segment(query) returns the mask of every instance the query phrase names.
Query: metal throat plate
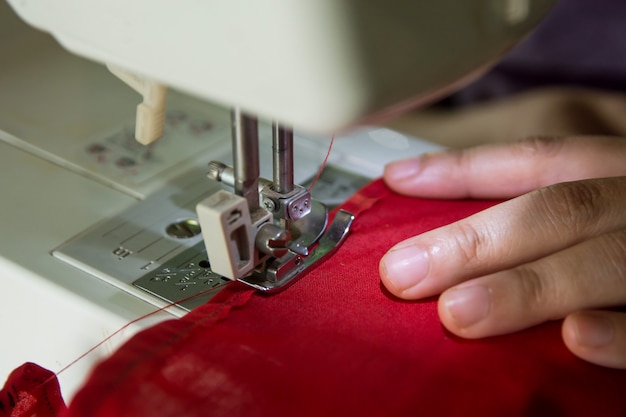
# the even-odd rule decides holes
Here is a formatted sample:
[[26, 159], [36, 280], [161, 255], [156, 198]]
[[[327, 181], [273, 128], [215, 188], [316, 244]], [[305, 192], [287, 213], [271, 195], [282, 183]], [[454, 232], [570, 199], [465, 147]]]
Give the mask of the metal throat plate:
[[191, 248], [179, 254], [151, 272], [134, 281], [132, 285], [142, 289], [168, 302], [174, 302], [183, 309], [189, 310], [203, 304], [219, 292], [224, 286], [232, 281], [213, 272], [210, 268], [204, 244], [200, 242]]
[[[167, 186], [113, 218], [101, 222], [52, 251], [54, 256], [139, 298], [159, 307], [175, 302], [180, 308], [171, 312], [181, 316], [187, 311], [206, 302], [231, 281], [213, 273], [210, 268], [201, 235], [186, 227], [187, 221], [196, 219], [195, 207], [198, 202], [221, 187], [218, 183], [206, 180], [203, 172], [193, 171], [176, 182]], [[348, 197], [364, 184], [368, 179], [328, 165], [311, 193], [314, 197], [332, 205]], [[269, 291], [273, 285], [256, 281], [262, 291]]]

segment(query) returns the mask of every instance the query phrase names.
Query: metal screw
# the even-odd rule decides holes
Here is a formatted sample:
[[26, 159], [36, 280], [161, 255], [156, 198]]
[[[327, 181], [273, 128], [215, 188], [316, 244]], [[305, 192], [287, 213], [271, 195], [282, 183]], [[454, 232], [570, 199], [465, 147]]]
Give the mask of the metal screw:
[[270, 211], [274, 211], [275, 209], [275, 203], [270, 199], [267, 198], [263, 200], [263, 204], [266, 210]]

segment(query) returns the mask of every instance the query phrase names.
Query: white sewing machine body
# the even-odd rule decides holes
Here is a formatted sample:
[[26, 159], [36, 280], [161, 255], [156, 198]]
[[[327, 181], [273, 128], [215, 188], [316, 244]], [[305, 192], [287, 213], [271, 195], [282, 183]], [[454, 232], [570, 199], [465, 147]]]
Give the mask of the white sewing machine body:
[[424, 1], [404, 0], [312, 0], [295, 2], [291, 0], [172, 1], [164, 0], [87, 0], [29, 1], [9, 0], [16, 11], [27, 22], [50, 33], [69, 50], [97, 61], [122, 67], [224, 106], [237, 105], [247, 112], [309, 131], [326, 133], [350, 126], [364, 118], [432, 100], [433, 96], [456, 86], [477, 70], [492, 62], [513, 45], [539, 21], [555, 1], [551, 0], [477, 0], [460, 2], [456, 0]]
[[[0, 2], [0, 161], [0, 226], [4, 234], [0, 244], [0, 280], [3, 294], [0, 321], [3, 344], [0, 376], [28, 360], [57, 371], [127, 322], [179, 298], [178, 293], [158, 296], [138, 280], [171, 285], [167, 291], [183, 292], [194, 285], [221, 287], [220, 277], [197, 275], [199, 259], [179, 259], [187, 249], [202, 246], [202, 236], [184, 231], [193, 226], [195, 203], [219, 186], [204, 177], [209, 160], [231, 161], [229, 112], [220, 105], [236, 105], [267, 120], [278, 120], [309, 132], [327, 132], [319, 136], [295, 133], [295, 183], [307, 183], [322, 165], [332, 130], [379, 118], [429, 99], [458, 84], [508, 48], [540, 18], [552, 1], [516, 0], [440, 1], [431, 18], [412, 1], [291, 1], [171, 2], [160, 0], [52, 2], [8, 0], [24, 20], [53, 34], [67, 49], [98, 61], [115, 64], [179, 89], [169, 93], [164, 138], [145, 148], [133, 140], [134, 113], [139, 97], [101, 66], [68, 53], [49, 36], [24, 25], [4, 2]], [[322, 180], [318, 198], [335, 205], [369, 179], [380, 176], [385, 162], [438, 148], [434, 145], [374, 126], [339, 134], [329, 161], [330, 170]], [[80, 384], [92, 365], [142, 327], [186, 311], [175, 307], [134, 325], [59, 377], [67, 398]], [[262, 124], [260, 132], [262, 176], [270, 177], [270, 126]], [[419, 38], [420, 25], [444, 43]], [[458, 28], [468, 31], [459, 43]], [[162, 265], [175, 261], [173, 270]]]
[[[228, 111], [179, 94], [170, 93], [166, 137], [146, 150], [133, 139], [134, 109], [140, 98], [103, 67], [68, 53], [46, 34], [33, 30], [15, 17], [5, 3], [0, 3], [0, 53], [2, 65], [0, 72], [0, 226], [3, 238], [0, 242], [0, 282], [2, 286], [0, 328], [3, 338], [0, 374], [5, 376], [24, 361], [33, 361], [56, 372], [128, 322], [165, 304], [164, 300], [132, 286], [132, 282], [141, 275], [141, 257], [127, 258], [121, 263], [112, 252], [117, 248], [76, 244], [80, 250], [93, 250], [119, 271], [133, 271], [125, 279], [53, 255], [56, 249], [84, 233], [104, 227], [123, 213], [129, 213], [135, 220], [144, 221], [148, 236], [152, 227], [157, 235], [151, 242], [169, 240], [164, 228], [171, 223], [193, 216], [193, 200], [211, 191], [211, 182], [205, 178], [206, 165], [210, 159], [230, 160], [230, 122]], [[328, 202], [338, 203], [366, 179], [380, 175], [383, 163], [406, 154], [433, 150], [435, 146], [384, 129], [374, 128], [354, 135], [337, 137], [328, 166], [348, 168], [354, 175], [335, 178], [335, 184], [321, 178]], [[67, 398], [81, 383], [93, 365], [139, 329], [186, 311], [176, 307], [134, 325], [59, 376]], [[298, 137], [296, 141], [296, 182], [305, 182], [320, 168], [330, 140], [330, 135], [319, 138]], [[268, 128], [262, 148], [265, 165], [270, 161]], [[202, 241], [199, 236], [181, 243], [191, 245]], [[148, 210], [151, 199], [161, 199]], [[362, 147], [363, 142], [369, 142], [373, 148]], [[161, 252], [168, 252], [172, 248], [165, 245]], [[182, 248], [169, 254], [172, 259]]]

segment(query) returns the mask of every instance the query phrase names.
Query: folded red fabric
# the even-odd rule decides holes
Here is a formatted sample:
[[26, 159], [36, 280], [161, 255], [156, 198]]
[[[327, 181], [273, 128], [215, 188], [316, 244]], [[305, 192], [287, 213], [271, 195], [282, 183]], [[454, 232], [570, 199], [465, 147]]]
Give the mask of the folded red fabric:
[[560, 339], [560, 322], [552, 322], [516, 334], [480, 340], [462, 340], [445, 331], [438, 320], [435, 299], [413, 302], [397, 300], [381, 287], [378, 274], [378, 260], [395, 242], [453, 221], [496, 203], [481, 201], [433, 201], [403, 197], [390, 192], [381, 181], [375, 181], [351, 199], [344, 208], [358, 213], [351, 235], [336, 254], [288, 290], [273, 296], [259, 295], [236, 283], [210, 302], [180, 319], [164, 322], [136, 335], [110, 358], [100, 364], [70, 405], [66, 417], [143, 416], [155, 417], [184, 416], [358, 416], [472, 415], [491, 416], [581, 415], [626, 416], [626, 372], [594, 366], [571, 355]]
[[0, 393], [0, 417], [56, 417], [66, 409], [56, 377], [53, 373], [32, 363], [25, 363], [11, 373]]

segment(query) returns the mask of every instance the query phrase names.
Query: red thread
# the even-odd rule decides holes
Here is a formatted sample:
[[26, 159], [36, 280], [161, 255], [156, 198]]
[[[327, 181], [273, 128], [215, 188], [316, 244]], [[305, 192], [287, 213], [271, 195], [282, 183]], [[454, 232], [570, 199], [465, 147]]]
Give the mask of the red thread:
[[215, 289], [209, 289], [180, 300], [175, 301], [157, 309], [132, 320], [127, 323], [89, 349], [44, 381], [41, 385], [43, 386], [52, 380], [84, 358], [121, 332], [133, 324], [174, 306], [214, 290]]
[[308, 189], [308, 192], [312, 192], [311, 191], [319, 179], [327, 163], [334, 141], [335, 137], [334, 133], [331, 138], [330, 144], [327, 153], [323, 162], [316, 176], [310, 185]]

